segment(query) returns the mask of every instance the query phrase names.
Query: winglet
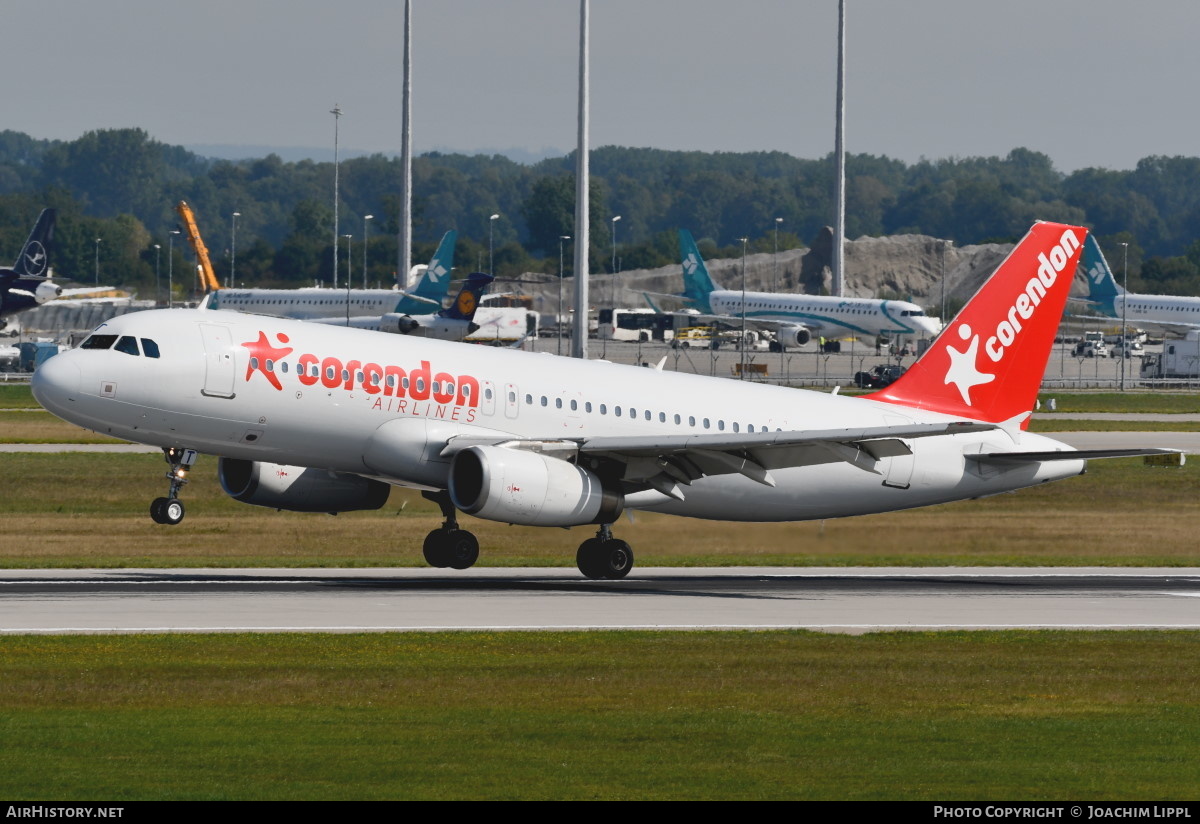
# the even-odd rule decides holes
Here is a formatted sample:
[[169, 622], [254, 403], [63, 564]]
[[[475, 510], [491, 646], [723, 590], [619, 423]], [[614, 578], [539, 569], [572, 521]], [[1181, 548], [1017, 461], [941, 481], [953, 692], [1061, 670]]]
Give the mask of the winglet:
[[[875, 400], [993, 423], [1007, 422], [1032, 411], [1087, 234], [1086, 228], [1039, 221], [1033, 227], [966, 306], [916, 363], [896, 382], [869, 397]], [[1027, 416], [1020, 423], [1020, 429], [1028, 428]]]

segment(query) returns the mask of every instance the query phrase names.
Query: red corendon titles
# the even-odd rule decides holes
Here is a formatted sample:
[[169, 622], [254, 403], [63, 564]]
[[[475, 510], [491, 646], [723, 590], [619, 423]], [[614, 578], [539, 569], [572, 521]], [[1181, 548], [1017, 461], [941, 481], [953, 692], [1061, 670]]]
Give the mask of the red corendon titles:
[[[455, 376], [445, 372], [433, 373], [430, 361], [421, 360], [419, 368], [407, 370], [401, 367], [353, 360], [345, 362], [333, 357], [322, 358], [308, 353], [299, 356], [298, 380], [306, 386], [322, 385], [330, 389], [341, 388], [348, 391], [355, 390], [359, 371], [363, 376], [359, 388], [368, 394], [389, 397], [406, 397], [415, 400], [432, 400], [436, 403], [470, 407], [478, 407], [480, 387], [478, 379], [468, 375]], [[319, 371], [314, 375], [313, 366], [319, 366]]]

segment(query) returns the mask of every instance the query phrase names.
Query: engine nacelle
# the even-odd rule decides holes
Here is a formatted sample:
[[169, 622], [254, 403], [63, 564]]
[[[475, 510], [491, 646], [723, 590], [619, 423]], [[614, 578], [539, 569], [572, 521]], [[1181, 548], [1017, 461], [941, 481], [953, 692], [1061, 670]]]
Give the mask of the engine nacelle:
[[587, 470], [566, 461], [534, 452], [491, 446], [474, 446], [458, 452], [451, 463], [449, 490], [454, 506], [476, 517], [508, 523], [536, 526], [572, 526], [593, 523], [610, 523], [618, 517], [623, 507], [623, 498], [619, 492], [605, 488], [599, 477]]
[[381, 316], [380, 329], [381, 331], [393, 334], [403, 334], [408, 335], [420, 328], [420, 324], [409, 315], [397, 313], [388, 313]]
[[58, 298], [62, 293], [62, 288], [52, 281], [46, 280], [39, 284], [36, 288], [34, 293], [36, 302], [41, 305], [46, 302]]
[[324, 470], [221, 457], [218, 466], [218, 478], [226, 493], [239, 502], [278, 509], [306, 512], [335, 512], [379, 509], [386, 503], [391, 489], [389, 484], [355, 475]]
[[778, 329], [777, 336], [779, 341], [784, 347], [799, 346], [803, 346], [807, 344], [811, 341], [811, 333], [807, 328], [800, 326], [785, 326]]

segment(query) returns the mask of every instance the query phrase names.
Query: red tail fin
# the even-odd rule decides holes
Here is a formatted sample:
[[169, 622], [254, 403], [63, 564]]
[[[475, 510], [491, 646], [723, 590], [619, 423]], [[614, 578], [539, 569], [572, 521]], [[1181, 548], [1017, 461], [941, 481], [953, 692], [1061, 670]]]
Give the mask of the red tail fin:
[[1087, 233], [1085, 228], [1045, 222], [1036, 224], [920, 359], [899, 380], [871, 397], [876, 400], [995, 423], [1006, 421], [1032, 411]]

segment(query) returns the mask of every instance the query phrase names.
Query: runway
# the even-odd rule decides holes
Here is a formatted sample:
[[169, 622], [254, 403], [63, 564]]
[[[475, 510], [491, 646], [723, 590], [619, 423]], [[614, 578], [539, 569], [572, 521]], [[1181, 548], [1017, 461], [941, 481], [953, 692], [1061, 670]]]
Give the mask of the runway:
[[587, 581], [572, 569], [475, 569], [457, 573], [424, 569], [0, 570], [0, 634], [148, 633], [153, 632], [316, 632], [580, 630], [621, 629], [635, 630], [802, 629], [849, 633], [896, 630], [1055, 628], [1064, 629], [1200, 629], [1200, 569], [998, 568], [646, 568], [621, 581]]

